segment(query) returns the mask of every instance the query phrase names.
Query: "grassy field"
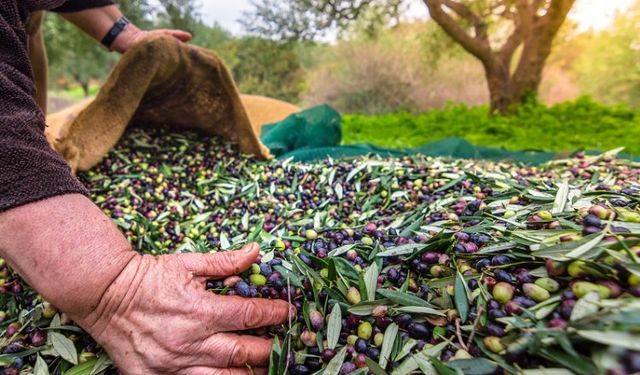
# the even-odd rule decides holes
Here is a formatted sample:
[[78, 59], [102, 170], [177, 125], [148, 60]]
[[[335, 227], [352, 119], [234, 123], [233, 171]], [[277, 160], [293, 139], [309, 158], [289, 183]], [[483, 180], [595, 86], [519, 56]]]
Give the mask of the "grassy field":
[[462, 137], [475, 144], [485, 146], [502, 147], [513, 150], [527, 150], [531, 149], [562, 152], [584, 149], [607, 150], [623, 146], [628, 154], [640, 155], [640, 114], [627, 108], [607, 106], [596, 103], [585, 97], [574, 102], [563, 103], [552, 107], [548, 107], [532, 104], [525, 105], [515, 115], [507, 117], [489, 117], [487, 107], [477, 107], [453, 106], [440, 110], [434, 110], [420, 114], [400, 113], [376, 116], [344, 115], [344, 143], [348, 144], [369, 143], [385, 147], [397, 148], [418, 146], [447, 137]]
[[[487, 106], [469, 107], [462, 105], [452, 105], [444, 109], [433, 110], [419, 114], [399, 113], [371, 116], [352, 114], [343, 116], [343, 144], [372, 144], [383, 147], [396, 148], [416, 147], [448, 137], [461, 137], [477, 145], [496, 147], [503, 147], [510, 150], [540, 150], [558, 152], [570, 152], [583, 149], [592, 150], [608, 150], [619, 147], [625, 147], [625, 152], [634, 155], [640, 155], [640, 113], [623, 106], [609, 106], [598, 103], [586, 98], [582, 98], [576, 101], [564, 103], [549, 107], [533, 104], [523, 105], [516, 114], [508, 117], [489, 117]], [[50, 92], [50, 97], [61, 99], [69, 104], [83, 99], [83, 91], [79, 87], [71, 90]], [[95, 95], [100, 87], [92, 85], [90, 94]]]

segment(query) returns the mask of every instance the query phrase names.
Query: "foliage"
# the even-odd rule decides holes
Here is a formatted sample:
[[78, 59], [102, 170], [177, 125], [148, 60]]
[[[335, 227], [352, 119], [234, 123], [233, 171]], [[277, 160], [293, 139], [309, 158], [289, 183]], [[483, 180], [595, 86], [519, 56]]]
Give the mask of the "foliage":
[[630, 10], [617, 16], [612, 27], [597, 34], [590, 33], [580, 36], [573, 45], [583, 42], [582, 52], [573, 66], [582, 89], [596, 98], [607, 103], [614, 103], [623, 102], [637, 108], [640, 104], [640, 55], [640, 39], [637, 32], [640, 21], [640, 1], [636, 1]]
[[[337, 43], [309, 42], [278, 43], [248, 38], [238, 38], [218, 25], [205, 23], [194, 1], [187, 1], [178, 13], [191, 17], [189, 29], [195, 34], [193, 43], [215, 51], [231, 68], [242, 90], [310, 105], [328, 103], [346, 113], [377, 114], [402, 111], [415, 112], [444, 107], [449, 101], [474, 106], [488, 102], [489, 97], [482, 65], [456, 43], [434, 22], [395, 23], [393, 15], [365, 10], [339, 34]], [[554, 42], [554, 50], [545, 69], [539, 96], [544, 103], [556, 103], [577, 98], [582, 92], [608, 104], [625, 103], [634, 108], [640, 105], [640, 98], [637, 39], [635, 26], [640, 19], [640, 1], [626, 14], [620, 14], [611, 28], [600, 32], [579, 32], [575, 23], [566, 22]], [[48, 15], [44, 29], [50, 57], [52, 83], [60, 81], [67, 90], [71, 81], [85, 87], [92, 79], [96, 84], [105, 77], [118, 56], [106, 53], [102, 48], [53, 15]], [[174, 27], [164, 5], [170, 7], [183, 2], [167, 1], [163, 4], [150, 0], [116, 0], [122, 11], [135, 23], [146, 29], [157, 27]], [[494, 32], [499, 25], [491, 22], [489, 31]]]
[[115, 2], [123, 13], [134, 24], [141, 28], [145, 29], [151, 26], [152, 23], [148, 16], [153, 13], [154, 9], [151, 0], [116, 0]]
[[265, 95], [292, 102], [298, 102], [303, 86], [304, 73], [300, 62], [293, 49], [293, 45], [256, 37], [245, 37], [235, 41], [230, 45], [234, 50], [235, 61], [231, 64], [233, 73], [241, 92], [249, 94]]
[[[65, 82], [66, 87], [69, 80], [77, 82], [82, 88], [86, 97], [90, 95], [89, 85], [92, 80], [103, 80], [119, 57], [108, 52], [97, 42], [88, 37], [66, 21], [54, 14], [48, 14], [45, 19], [44, 29], [45, 41], [47, 47], [52, 80]], [[170, 27], [188, 30], [194, 33], [194, 42], [207, 48], [215, 49], [231, 39], [231, 35], [217, 25], [210, 27], [200, 21], [197, 9], [199, 5], [193, 0], [163, 0], [158, 3], [150, 0], [116, 0], [117, 4], [125, 15], [135, 24], [141, 28], [148, 29], [155, 27]]]
[[388, 147], [414, 147], [446, 137], [462, 137], [475, 144], [500, 147], [514, 150], [535, 149], [563, 152], [571, 152], [582, 148], [606, 150], [622, 146], [626, 146], [626, 152], [636, 155], [640, 154], [640, 114], [622, 106], [606, 106], [595, 102], [588, 98], [582, 98], [573, 102], [562, 103], [552, 107], [547, 107], [536, 104], [525, 104], [512, 116], [487, 117], [487, 106], [471, 107], [460, 105], [453, 105], [445, 109], [429, 111], [418, 115], [399, 113], [376, 116], [352, 115], [344, 116], [344, 143], [368, 143]]
[[198, 12], [198, 6], [194, 0], [158, 0], [162, 7], [162, 9], [159, 15], [159, 24], [186, 31], [194, 32], [200, 16]]
[[417, 22], [412, 24], [404, 23], [392, 29], [383, 30], [374, 40], [364, 34], [354, 35], [348, 40], [343, 40], [317, 56], [317, 65], [309, 69], [307, 91], [304, 96], [307, 105], [327, 103], [346, 113], [376, 114], [401, 111], [417, 112], [433, 108], [443, 107], [449, 101], [453, 100], [472, 105], [484, 104], [488, 98], [481, 66], [469, 56], [462, 53], [454, 44], [440, 45], [435, 41], [444, 39], [442, 31], [432, 22]]
[[[481, 62], [484, 69], [490, 94], [491, 113], [509, 113], [530, 96], [538, 93], [546, 60], [550, 54], [553, 41], [575, 0], [525, 0], [517, 2], [509, 0], [423, 0], [431, 17], [452, 40]], [[402, 0], [292, 0], [285, 1], [262, 0], [255, 3], [255, 10], [248, 15], [245, 25], [247, 30], [271, 37], [300, 39], [316, 37], [316, 29], [344, 28], [363, 18], [370, 20], [374, 25], [384, 23], [387, 17], [398, 18], [402, 4], [407, 4]], [[371, 35], [375, 35], [376, 28], [364, 27]]]
[[389, 17], [397, 19], [405, 2], [401, 0], [321, 0], [317, 1], [299, 0], [284, 1], [274, 0], [261, 0], [253, 2], [255, 10], [244, 14], [243, 26], [249, 32], [281, 40], [312, 40], [325, 35], [326, 31], [335, 28], [342, 29], [347, 27], [365, 14], [370, 26], [375, 27], [376, 24], [388, 19]]
[[79, 32], [69, 23], [57, 15], [47, 14], [45, 18], [44, 27], [45, 42], [48, 48], [49, 62], [52, 69], [53, 77], [63, 75], [75, 81], [83, 88], [85, 96], [89, 96], [89, 84], [92, 79], [97, 79], [105, 77], [115, 59], [101, 45], [84, 34]]
[[[192, 32], [194, 36], [193, 43], [216, 52], [230, 67], [241, 90], [246, 93], [265, 95], [297, 103], [304, 88], [304, 72], [297, 52], [307, 54], [311, 60], [312, 49], [302, 44], [281, 43], [257, 37], [237, 38], [217, 24], [210, 26], [203, 22], [198, 11], [198, 4], [193, 0], [163, 0], [156, 2], [145, 0], [118, 0], [118, 4], [124, 13], [136, 24], [144, 28], [167, 27], [182, 29]], [[52, 80], [63, 82], [68, 90], [68, 80], [76, 81], [83, 89], [85, 97], [90, 95], [89, 85], [91, 80], [103, 80], [118, 57], [107, 52], [97, 43], [57, 16], [51, 14], [46, 17], [45, 35], [49, 53]]]
[[211, 26], [209, 26], [199, 20], [193, 24], [193, 30], [192, 28], [193, 37], [192, 44], [214, 51], [221, 58], [231, 67], [236, 61], [235, 49], [230, 46], [235, 40], [234, 36], [229, 32], [216, 23]]

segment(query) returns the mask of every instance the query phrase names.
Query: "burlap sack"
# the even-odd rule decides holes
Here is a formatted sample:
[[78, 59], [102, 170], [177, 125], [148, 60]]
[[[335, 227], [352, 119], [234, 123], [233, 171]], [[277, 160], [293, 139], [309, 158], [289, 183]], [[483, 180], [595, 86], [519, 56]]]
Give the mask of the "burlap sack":
[[118, 141], [130, 123], [139, 122], [149, 125], [169, 125], [176, 128], [197, 129], [238, 143], [241, 151], [262, 158], [270, 157], [269, 150], [259, 141], [259, 128], [263, 123], [278, 121], [300, 109], [292, 105], [267, 98], [246, 96], [244, 100], [249, 111], [245, 108], [231, 75], [221, 60], [211, 51], [188, 44], [181, 43], [170, 37], [156, 36], [138, 43], [123, 56], [94, 100], [88, 100], [64, 111], [48, 116], [47, 137], [53, 148], [67, 160], [74, 172], [87, 170], [96, 165]]
[[[301, 108], [290, 103], [268, 97], [253, 95], [241, 94], [240, 99], [249, 117], [253, 130], [256, 135], [262, 135], [262, 126], [279, 122], [291, 115], [302, 111]], [[47, 115], [47, 133], [49, 139], [55, 139], [60, 137], [59, 132], [69, 126], [87, 106], [93, 102], [92, 97], [75, 104], [63, 110]]]

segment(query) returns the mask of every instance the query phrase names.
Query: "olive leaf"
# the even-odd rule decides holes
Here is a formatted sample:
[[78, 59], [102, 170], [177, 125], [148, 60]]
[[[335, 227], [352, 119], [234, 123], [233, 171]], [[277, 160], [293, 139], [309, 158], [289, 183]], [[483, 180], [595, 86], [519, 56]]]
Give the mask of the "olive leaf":
[[345, 360], [347, 347], [343, 347], [336, 355], [328, 364], [323, 374], [326, 375], [338, 375], [341, 367]]
[[437, 370], [435, 368], [431, 363], [430, 361], [422, 357], [415, 357], [414, 359], [419, 368], [424, 375], [439, 375]]
[[385, 299], [380, 300], [366, 301], [349, 307], [348, 311], [352, 314], [360, 316], [368, 316], [372, 314], [375, 307], [381, 305], [387, 304], [389, 301]]
[[370, 267], [368, 267], [364, 277], [365, 285], [367, 293], [367, 301], [374, 301], [375, 299], [379, 273], [378, 267], [376, 263], [372, 263]]
[[443, 362], [436, 358], [431, 358], [431, 362], [436, 369], [439, 375], [457, 375], [464, 374], [463, 370], [459, 372], [454, 370], [443, 363]]
[[448, 340], [431, 347], [426, 347], [420, 352], [412, 356], [410, 356], [405, 360], [393, 371], [391, 375], [396, 375], [409, 374], [416, 370], [420, 367], [418, 363], [419, 360], [426, 361], [432, 364], [432, 358], [439, 355], [450, 343]]
[[605, 230], [598, 236], [597, 236], [590, 241], [576, 248], [570, 252], [565, 255], [568, 258], [575, 259], [584, 258], [585, 254], [597, 246], [602, 240], [605, 236]]
[[47, 375], [51, 374], [49, 372], [47, 363], [44, 361], [40, 355], [37, 355], [35, 365], [33, 370], [33, 374], [36, 375]]
[[556, 195], [551, 213], [556, 214], [562, 213], [565, 209], [568, 202], [569, 190], [569, 183], [565, 180], [559, 187]]
[[365, 360], [368, 370], [372, 372], [373, 374], [374, 375], [388, 375], [386, 371], [377, 363], [368, 357], [366, 357]]
[[566, 369], [556, 368], [545, 368], [541, 369], [521, 370], [520, 374], [523, 375], [574, 375], [574, 373]]
[[620, 347], [635, 351], [640, 351], [640, 334], [633, 334], [629, 332], [610, 331], [580, 330], [576, 333], [585, 339], [602, 344]]
[[377, 254], [378, 257], [388, 257], [406, 255], [415, 253], [415, 252], [423, 249], [428, 246], [425, 244], [407, 244], [399, 246], [383, 251]]
[[536, 250], [533, 251], [533, 255], [537, 257], [546, 258], [561, 261], [568, 261], [574, 258], [581, 257], [600, 243], [604, 237], [604, 233], [597, 233], [586, 236], [578, 241], [566, 242]]
[[340, 336], [341, 328], [342, 315], [341, 308], [337, 302], [333, 307], [328, 321], [327, 330], [327, 347], [330, 349], [335, 349], [337, 345]]
[[356, 246], [353, 244], [348, 244], [350, 245], [346, 245], [342, 246], [330, 251], [328, 254], [329, 257], [336, 257], [345, 253], [354, 248]]
[[538, 354], [550, 361], [558, 364], [578, 374], [596, 374], [596, 369], [592, 362], [581, 356], [577, 357], [566, 352], [556, 347], [552, 348], [543, 348], [538, 351]]
[[397, 351], [397, 352], [394, 358], [394, 361], [398, 361], [410, 354], [413, 349], [417, 344], [417, 340], [413, 339], [409, 339], [403, 344], [401, 349]]
[[407, 306], [405, 307], [398, 307], [393, 309], [394, 311], [403, 313], [416, 314], [426, 315], [443, 316], [447, 316], [443, 311], [435, 309], [430, 307], [416, 306]]
[[219, 240], [220, 242], [220, 246], [222, 250], [227, 250], [232, 247], [227, 237], [224, 233], [221, 233], [220, 236]]
[[85, 362], [79, 364], [70, 368], [64, 372], [64, 375], [89, 375], [92, 373], [92, 369], [93, 369], [98, 360], [97, 358], [93, 358]]
[[399, 328], [396, 323], [391, 323], [387, 328], [384, 333], [384, 337], [379, 359], [378, 363], [382, 368], [386, 368], [393, 348], [398, 334]]
[[107, 354], [102, 354], [97, 360], [91, 371], [92, 372], [88, 375], [98, 375], [102, 374], [113, 365], [113, 363]]
[[460, 317], [462, 323], [465, 323], [467, 319], [469, 311], [469, 302], [466, 288], [464, 280], [460, 272], [457, 272], [457, 276], [455, 280], [454, 289], [454, 301]]
[[464, 359], [454, 360], [447, 363], [447, 366], [454, 369], [462, 371], [465, 375], [489, 375], [494, 373], [497, 368], [496, 364], [486, 359], [482, 358], [475, 358], [471, 359]]
[[579, 299], [575, 304], [570, 317], [570, 321], [577, 321], [584, 318], [594, 314], [598, 312], [599, 308], [597, 304], [600, 299], [598, 292], [592, 292]]
[[378, 293], [384, 297], [399, 305], [404, 306], [414, 306], [429, 307], [433, 307], [432, 305], [420, 298], [414, 295], [407, 293], [385, 289], [378, 289]]
[[49, 339], [52, 344], [55, 351], [64, 359], [72, 364], [77, 365], [78, 361], [77, 351], [74, 344], [70, 339], [63, 335], [57, 332], [49, 332], [48, 335]]

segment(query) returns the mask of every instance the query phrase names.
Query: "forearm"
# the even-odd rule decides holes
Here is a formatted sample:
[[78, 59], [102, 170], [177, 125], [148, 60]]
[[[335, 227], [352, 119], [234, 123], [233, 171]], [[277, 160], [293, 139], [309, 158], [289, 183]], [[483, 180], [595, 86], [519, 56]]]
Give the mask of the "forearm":
[[123, 236], [108, 218], [88, 199], [82, 195], [73, 194], [56, 197], [18, 207], [0, 214], [0, 253], [18, 273], [46, 299], [74, 317], [84, 317], [96, 308], [102, 296], [108, 287], [117, 278], [128, 263], [137, 256]]
[[[124, 16], [117, 6], [111, 4], [110, 6], [88, 9], [76, 12], [66, 13], [60, 13], [64, 18], [75, 25], [97, 41], [101, 41], [117, 20]], [[142, 31], [132, 24], [129, 24], [119, 36], [115, 40], [111, 49], [122, 53], [128, 49], [131, 40], [135, 40], [134, 36]]]

